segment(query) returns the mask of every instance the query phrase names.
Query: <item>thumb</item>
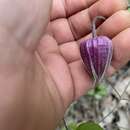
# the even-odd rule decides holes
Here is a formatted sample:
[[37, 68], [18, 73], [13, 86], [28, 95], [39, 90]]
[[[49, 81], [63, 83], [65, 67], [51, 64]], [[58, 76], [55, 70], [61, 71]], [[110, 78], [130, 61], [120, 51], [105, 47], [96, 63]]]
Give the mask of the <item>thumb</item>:
[[0, 26], [5, 29], [6, 29], [7, 32], [21, 44], [26, 48], [27, 48], [30, 50], [35, 50], [36, 47], [40, 38], [44, 32], [44, 31], [49, 20], [49, 16], [51, 4], [51, 0], [28, 0], [30, 1], [24, 0], [1, 0], [0, 3]]

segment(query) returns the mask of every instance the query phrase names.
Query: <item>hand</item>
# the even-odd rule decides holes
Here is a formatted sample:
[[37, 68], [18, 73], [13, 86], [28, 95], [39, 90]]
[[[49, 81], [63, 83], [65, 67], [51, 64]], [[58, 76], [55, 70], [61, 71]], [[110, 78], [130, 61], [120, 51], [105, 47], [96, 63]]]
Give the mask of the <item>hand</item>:
[[[13, 130], [26, 129], [30, 130], [39, 129], [37, 130], [46, 129], [50, 130], [53, 129], [62, 117], [66, 108], [72, 101], [85, 93], [85, 91], [91, 87], [92, 83], [91, 79], [85, 71], [82, 64], [79, 52], [79, 44], [81, 41], [90, 37], [91, 27], [91, 21], [95, 15], [100, 15], [104, 16], [108, 19], [103, 24], [98, 27], [97, 33], [106, 35], [113, 39], [114, 51], [112, 66], [109, 72], [112, 73], [126, 63], [130, 59], [129, 50], [129, 31], [130, 22], [129, 21], [130, 14], [125, 10], [127, 7], [127, 0], [115, 0], [110, 2], [110, 0], [83, 0], [79, 2], [79, 0], [70, 0], [63, 2], [60, 0], [54, 0], [53, 3], [51, 18], [46, 32], [41, 39], [42, 34], [45, 32], [45, 28], [47, 24], [50, 4], [50, 1], [36, 0], [15, 2], [14, 0], [2, 0], [4, 1], [1, 5], [0, 12], [1, 18], [0, 23], [1, 27], [0, 31], [1, 35], [0, 40], [1, 47], [0, 48], [1, 55], [0, 68], [1, 73], [0, 76], [0, 92], [1, 96], [0, 103], [0, 129], [7, 130]], [[124, 54], [120, 54], [120, 50], [124, 52]], [[9, 7], [4, 9], [3, 7]], [[39, 39], [41, 40], [39, 45]]]
[[116, 0], [112, 1], [108, 0], [81, 0], [83, 1], [75, 0], [68, 0], [64, 1], [58, 0], [54, 0], [53, 3], [51, 18], [46, 34], [44, 35], [38, 48], [39, 54], [43, 62], [47, 67], [52, 77], [55, 82], [63, 101], [66, 106], [74, 100], [78, 98], [82, 95], [92, 86], [92, 82], [89, 76], [85, 70], [80, 56], [79, 47], [80, 42], [91, 37], [91, 26], [92, 20], [96, 15], [101, 15], [107, 18], [103, 24], [98, 25], [97, 34], [101, 35], [105, 35], [109, 37], [113, 40], [114, 52], [112, 63], [107, 74], [111, 75], [122, 66], [127, 63], [130, 58], [130, 54], [128, 53], [130, 49], [129, 38], [130, 28], [129, 30], [130, 24], [130, 14], [127, 10], [127, 0]]

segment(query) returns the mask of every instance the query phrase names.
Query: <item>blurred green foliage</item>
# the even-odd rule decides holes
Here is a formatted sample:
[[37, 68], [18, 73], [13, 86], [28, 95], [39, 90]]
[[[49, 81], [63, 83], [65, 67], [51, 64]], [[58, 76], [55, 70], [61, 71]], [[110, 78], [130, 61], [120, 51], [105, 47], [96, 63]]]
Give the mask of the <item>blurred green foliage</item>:
[[[76, 123], [71, 123], [67, 126], [69, 129], [70, 130], [76, 130], [78, 126]], [[62, 130], [67, 130], [64, 128], [62, 128]]]
[[91, 90], [87, 93], [87, 95], [93, 97], [98, 100], [99, 100], [103, 99], [103, 97], [107, 96], [107, 86], [106, 86], [102, 84], [99, 85], [95, 88]]
[[[129, 2], [130, 5], [130, 0], [128, 0]], [[128, 10], [130, 11], [130, 7]]]

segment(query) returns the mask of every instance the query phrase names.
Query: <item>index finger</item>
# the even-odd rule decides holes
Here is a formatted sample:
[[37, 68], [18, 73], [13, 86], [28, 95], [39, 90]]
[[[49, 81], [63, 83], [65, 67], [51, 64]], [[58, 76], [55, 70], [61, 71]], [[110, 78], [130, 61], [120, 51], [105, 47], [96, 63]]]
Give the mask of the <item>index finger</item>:
[[59, 18], [65, 18], [70, 16], [84, 9], [89, 7], [93, 4], [99, 0], [53, 0], [52, 10], [51, 15], [51, 20], [53, 20]]
[[100, 0], [94, 4], [87, 9], [84, 10], [76, 14], [71, 16], [68, 20], [69, 21], [72, 32], [75, 38], [75, 39], [79, 39], [83, 37], [91, 32], [91, 25], [92, 25], [91, 23], [94, 17], [99, 15], [102, 16], [106, 17], [107, 18], [114, 14], [116, 12], [120, 10], [126, 10], [126, 9], [128, 5], [128, 1], [126, 0], [111, 0], [113, 1], [107, 0]]

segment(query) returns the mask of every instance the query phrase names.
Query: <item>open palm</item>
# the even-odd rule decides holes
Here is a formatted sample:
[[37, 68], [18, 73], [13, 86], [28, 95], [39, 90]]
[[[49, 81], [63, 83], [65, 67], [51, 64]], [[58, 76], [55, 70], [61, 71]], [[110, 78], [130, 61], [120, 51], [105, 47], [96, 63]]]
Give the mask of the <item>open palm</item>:
[[[91, 35], [91, 23], [93, 18], [98, 15], [102, 15], [108, 19], [102, 24], [98, 25], [97, 33], [101, 35], [106, 35], [112, 39], [113, 39], [114, 49], [114, 54], [112, 64], [112, 66], [109, 71], [111, 73], [126, 63], [130, 57], [127, 53], [122, 55], [118, 52], [125, 50], [128, 50], [128, 43], [129, 39], [125, 36], [130, 33], [130, 29], [127, 29], [130, 25], [129, 19], [130, 15], [126, 10], [127, 4], [125, 0], [115, 0], [110, 2], [110, 0], [53, 0], [53, 4], [51, 16], [51, 21], [50, 21], [45, 35], [44, 35], [38, 48], [38, 51], [42, 61], [48, 69], [52, 78], [56, 85], [63, 99], [64, 104], [67, 105], [73, 100], [84, 94], [85, 91], [91, 87], [92, 83], [91, 79], [85, 70], [82, 61], [80, 57], [79, 47], [79, 43], [83, 40], [89, 38]], [[121, 46], [124, 44], [124, 47]], [[118, 48], [117, 46], [118, 43]], [[130, 49], [130, 44], [129, 47]]]

